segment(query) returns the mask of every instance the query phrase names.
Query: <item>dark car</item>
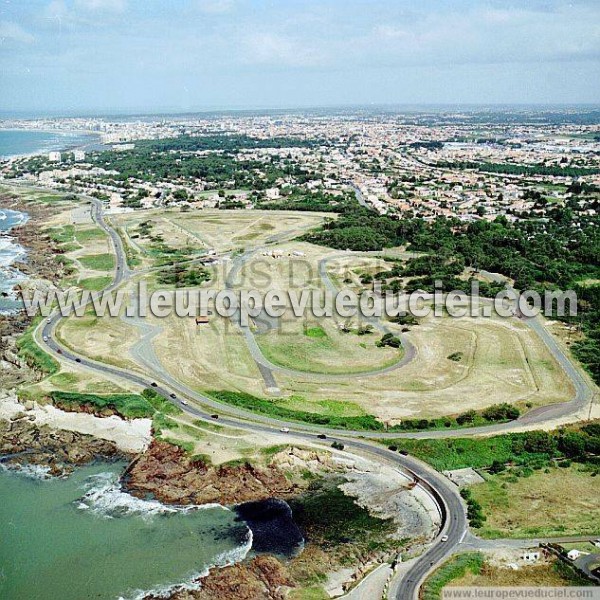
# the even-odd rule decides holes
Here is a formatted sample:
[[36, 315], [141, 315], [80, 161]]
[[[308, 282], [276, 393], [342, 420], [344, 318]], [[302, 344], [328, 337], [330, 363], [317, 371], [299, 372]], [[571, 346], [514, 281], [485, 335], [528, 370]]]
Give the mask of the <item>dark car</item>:
[[62, 350], [59, 348], [58, 350], [57, 348], [57, 353], [60, 354], [62, 354]]
[[170, 397], [174, 399], [176, 398], [176, 394], [175, 393], [171, 393], [170, 396]]
[[219, 415], [217, 414], [212, 414], [211, 417], [213, 419], [218, 419], [219, 417]]
[[80, 358], [76, 358], [75, 360], [77, 363], [81, 363], [81, 359]]
[[408, 452], [404, 450], [400, 450], [400, 454], [406, 456], [408, 455]]
[[320, 439], [327, 439], [327, 436], [324, 434], [319, 434], [317, 437]]
[[151, 385], [153, 387], [157, 387], [157, 383], [156, 382], [152, 382]]

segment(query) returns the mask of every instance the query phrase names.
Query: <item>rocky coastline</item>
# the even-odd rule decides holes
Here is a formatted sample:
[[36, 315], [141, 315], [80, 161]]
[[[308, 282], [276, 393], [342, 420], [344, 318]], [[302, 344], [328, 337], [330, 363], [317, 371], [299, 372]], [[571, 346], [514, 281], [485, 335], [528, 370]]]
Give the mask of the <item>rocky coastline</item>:
[[123, 478], [124, 489], [139, 497], [154, 497], [168, 504], [197, 504], [213, 502], [231, 505], [253, 532], [253, 549], [245, 561], [211, 572], [200, 580], [200, 588], [175, 591], [169, 598], [173, 600], [282, 600], [292, 589], [310, 587], [310, 582], [325, 582], [329, 592], [337, 596], [365, 575], [375, 564], [395, 559], [401, 549], [407, 550], [427, 541], [435, 530], [432, 516], [414, 495], [410, 481], [367, 461], [352, 463], [326, 452], [288, 447], [275, 454], [262, 467], [245, 463], [216, 467], [190, 457], [181, 449], [166, 442], [155, 439], [146, 452], [132, 463]]
[[21, 469], [26, 466], [36, 466], [44, 468], [49, 476], [64, 476], [70, 474], [75, 467], [99, 460], [112, 461], [131, 459], [131, 456], [119, 450], [115, 443], [75, 432], [51, 428], [47, 426], [38, 426], [30, 421], [26, 414], [11, 421], [0, 419], [0, 463], [9, 468]]
[[[11, 265], [27, 276], [27, 280], [22, 281], [17, 289], [26, 288], [35, 288], [42, 289], [57, 285], [65, 274], [63, 265], [51, 258], [62, 252], [50, 238], [41, 231], [49, 218], [56, 214], [57, 208], [52, 205], [26, 201], [21, 196], [3, 191], [0, 195], [0, 207], [27, 213], [28, 221], [10, 230], [10, 234], [20, 246], [25, 248], [27, 253], [24, 259], [17, 261]], [[9, 390], [26, 383], [40, 380], [42, 374], [18, 355], [17, 341], [33, 321], [23, 310], [12, 314], [0, 315], [0, 390]]]
[[[99, 460], [130, 462], [121, 480], [123, 490], [139, 498], [154, 498], [165, 504], [200, 505], [216, 503], [233, 507], [251, 529], [255, 538], [254, 549], [245, 561], [220, 569], [213, 569], [197, 590], [180, 590], [169, 596], [174, 600], [283, 600], [291, 589], [310, 586], [310, 582], [324, 582], [332, 573], [343, 572], [336, 580], [337, 587], [350, 585], [371, 568], [374, 562], [390, 559], [398, 552], [407, 533], [427, 537], [426, 518], [416, 520], [422, 529], [408, 532], [389, 516], [398, 505], [383, 506], [378, 517], [372, 516], [368, 498], [378, 498], [377, 478], [372, 478], [372, 485], [360, 487], [355, 481], [368, 466], [354, 464], [329, 452], [288, 447], [262, 461], [214, 465], [188, 454], [180, 447], [158, 439], [147, 440], [135, 453], [116, 442], [83, 432], [63, 420], [55, 427], [46, 424], [38, 408], [16, 400], [13, 390], [19, 385], [39, 381], [45, 375], [18, 355], [17, 340], [33, 322], [24, 312], [0, 318], [0, 402], [6, 403], [10, 394], [19, 407], [7, 416], [0, 413], [0, 462], [10, 468], [41, 467], [51, 476], [66, 476], [78, 466]], [[36, 287], [57, 285], [65, 274], [60, 263], [48, 257], [61, 251], [39, 230], [56, 211], [56, 207], [26, 201], [18, 195], [0, 194], [0, 206], [29, 213], [29, 221], [10, 232], [27, 251], [27, 260], [14, 266], [29, 276], [29, 282], [22, 284]], [[108, 421], [127, 422], [113, 413], [96, 415], [84, 408], [77, 417]], [[355, 479], [343, 479], [347, 472], [354, 472]], [[71, 414], [51, 407], [62, 415]]]
[[166, 504], [177, 504], [181, 505], [218, 503], [228, 505], [259, 500], [275, 496], [284, 498], [290, 496], [299, 489], [297, 485], [288, 481], [282, 471], [272, 466], [262, 467], [249, 464], [213, 466], [189, 456], [181, 448], [160, 440], [153, 440], [147, 451], [136, 459], [129, 467], [123, 479], [125, 488], [130, 494], [143, 498], [149, 495]]

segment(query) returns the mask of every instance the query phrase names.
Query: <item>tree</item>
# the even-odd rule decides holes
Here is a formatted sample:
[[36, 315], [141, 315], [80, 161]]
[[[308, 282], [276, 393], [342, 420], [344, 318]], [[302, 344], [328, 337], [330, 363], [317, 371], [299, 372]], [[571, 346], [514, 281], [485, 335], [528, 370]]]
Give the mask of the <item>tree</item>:
[[524, 434], [523, 439], [523, 448], [526, 452], [537, 453], [543, 453], [553, 455], [556, 451], [557, 447], [557, 443], [554, 437], [545, 431], [532, 431]]
[[506, 467], [504, 463], [498, 460], [494, 460], [488, 471], [492, 474], [497, 474], [505, 470]]
[[460, 425], [463, 425], [469, 423], [473, 423], [477, 416], [477, 412], [473, 410], [470, 410], [461, 414], [456, 418], [456, 422]]
[[570, 458], [580, 458], [585, 455], [586, 447], [586, 441], [583, 435], [574, 432], [567, 432], [559, 438], [558, 445], [559, 450], [566, 456]]

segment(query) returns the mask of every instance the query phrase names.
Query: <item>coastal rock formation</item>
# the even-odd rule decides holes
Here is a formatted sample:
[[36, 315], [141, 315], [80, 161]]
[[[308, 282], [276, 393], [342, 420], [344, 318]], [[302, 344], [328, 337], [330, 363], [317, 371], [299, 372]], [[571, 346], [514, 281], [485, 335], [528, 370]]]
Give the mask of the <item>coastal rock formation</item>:
[[[54, 256], [63, 252], [51, 238], [40, 230], [57, 211], [56, 205], [24, 201], [20, 196], [2, 192], [0, 196], [0, 203], [3, 207], [26, 212], [29, 218], [27, 222], [11, 229], [9, 236], [28, 251], [25, 258], [11, 265], [30, 277], [16, 286], [18, 291], [37, 289], [43, 291], [54, 287], [65, 275], [65, 266], [54, 259]], [[29, 364], [18, 355], [17, 341], [33, 320], [24, 311], [13, 314], [0, 316], [0, 388], [13, 389], [24, 383], [41, 380], [42, 374], [37, 372], [34, 365]]]
[[288, 576], [284, 565], [274, 557], [268, 556], [259, 556], [248, 562], [234, 565], [213, 571], [210, 576], [202, 580], [202, 586], [199, 590], [178, 592], [171, 596], [169, 600], [284, 600], [286, 587], [293, 585]]
[[265, 499], [274, 496], [281, 497], [293, 494], [297, 487], [288, 481], [282, 471], [272, 466], [258, 467], [249, 464], [210, 466], [199, 460], [194, 460], [185, 454], [180, 448], [156, 439], [148, 449], [130, 468], [125, 479], [125, 485], [129, 492], [140, 497], [151, 494], [162, 502], [174, 504], [205, 504], [210, 503], [231, 504]]
[[0, 315], [0, 388], [11, 389], [16, 387], [21, 384], [39, 379], [37, 375], [18, 354], [17, 343], [18, 339], [28, 326], [31, 320], [25, 313], [21, 313], [13, 315]]
[[[60, 254], [64, 252], [51, 239], [43, 229], [51, 218], [57, 212], [57, 208], [52, 204], [45, 204], [37, 202], [27, 202], [17, 196], [4, 195], [0, 197], [3, 206], [13, 209], [26, 212], [29, 218], [27, 222], [11, 230], [10, 234], [19, 244], [27, 249], [27, 255], [25, 260], [16, 262], [13, 266], [20, 271], [37, 279], [35, 286], [58, 284], [65, 273], [65, 266], [55, 260], [49, 260], [49, 256]], [[27, 286], [32, 284], [25, 282]]]
[[85, 464], [99, 458], [109, 459], [128, 458], [125, 454], [119, 451], [114, 443], [96, 438], [92, 436], [61, 430], [54, 430], [44, 426], [38, 427], [24, 415], [11, 421], [0, 419], [0, 457], [4, 457], [2, 463], [10, 465], [39, 465], [49, 468], [49, 474], [61, 476], [71, 472], [74, 466]]

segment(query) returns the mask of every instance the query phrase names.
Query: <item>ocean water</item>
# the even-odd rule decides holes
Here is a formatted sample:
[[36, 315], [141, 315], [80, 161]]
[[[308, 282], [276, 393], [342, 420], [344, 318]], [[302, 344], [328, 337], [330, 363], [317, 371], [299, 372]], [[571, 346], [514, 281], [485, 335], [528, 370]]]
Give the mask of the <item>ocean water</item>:
[[77, 132], [66, 132], [27, 130], [0, 129], [0, 158], [6, 158], [14, 156], [43, 153], [55, 150], [66, 150], [70, 148], [90, 145], [98, 141], [98, 136], [93, 134]]
[[[13, 227], [23, 223], [27, 220], [27, 215], [21, 212], [0, 208], [0, 314], [4, 314], [12, 312], [21, 307], [21, 303], [11, 292], [13, 287], [25, 277], [22, 274], [11, 266], [15, 261], [23, 258], [26, 254], [26, 250], [21, 246], [15, 243], [14, 239], [9, 235], [9, 231]], [[4, 296], [9, 293], [8, 297]]]
[[123, 465], [101, 464], [78, 469], [67, 479], [46, 478], [42, 468], [26, 468], [22, 473], [0, 466], [0, 521], [2, 528], [0, 539], [0, 598], [15, 600], [64, 600], [138, 598], [150, 590], [165, 593], [178, 584], [185, 585], [212, 566], [223, 566], [243, 559], [252, 545], [252, 534], [246, 525], [236, 520], [235, 513], [218, 505], [199, 507], [169, 507], [152, 500], [140, 500], [121, 491], [117, 481]]

